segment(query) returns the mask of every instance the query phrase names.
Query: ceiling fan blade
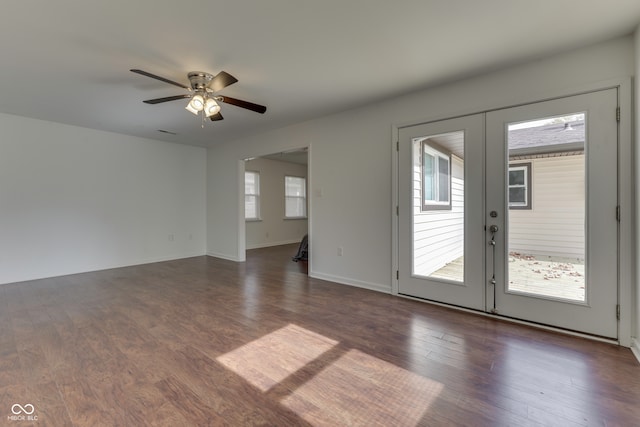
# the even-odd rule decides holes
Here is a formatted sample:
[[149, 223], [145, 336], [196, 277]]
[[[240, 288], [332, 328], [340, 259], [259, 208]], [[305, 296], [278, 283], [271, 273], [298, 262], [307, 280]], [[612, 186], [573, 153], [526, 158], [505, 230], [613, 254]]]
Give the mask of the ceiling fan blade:
[[171, 84], [185, 89], [189, 89], [189, 87], [183, 84], [167, 79], [163, 77], [152, 74], [142, 70], [136, 69], [131, 69], [132, 72], [145, 76]]
[[210, 120], [213, 121], [218, 121], [223, 120], [223, 116], [219, 112], [215, 114], [211, 116], [210, 115]]
[[149, 104], [156, 104], [171, 101], [182, 99], [189, 98], [192, 96], [188, 94], [183, 94], [185, 95], [179, 95], [167, 97], [145, 100], [142, 102]]
[[221, 71], [214, 77], [208, 85], [209, 88], [216, 92], [220, 90], [237, 82], [238, 80], [234, 77], [224, 71]]
[[220, 96], [220, 101], [229, 104], [233, 105], [263, 114], [266, 112], [267, 107], [257, 104], [225, 96]]

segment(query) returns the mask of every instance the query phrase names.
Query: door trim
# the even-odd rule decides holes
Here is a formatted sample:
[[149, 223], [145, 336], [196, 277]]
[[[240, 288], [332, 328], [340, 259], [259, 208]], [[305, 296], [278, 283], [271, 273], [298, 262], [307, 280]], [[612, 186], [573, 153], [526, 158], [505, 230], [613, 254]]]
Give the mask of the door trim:
[[[391, 205], [392, 231], [392, 268], [390, 274], [392, 294], [398, 296], [399, 282], [396, 275], [399, 267], [399, 258], [398, 231], [399, 223], [396, 209], [399, 204], [399, 181], [398, 177], [399, 161], [397, 149], [400, 128], [419, 125], [443, 120], [498, 110], [597, 91], [615, 88], [619, 88], [620, 121], [618, 125], [619, 150], [618, 157], [618, 185], [621, 220], [619, 224], [620, 235], [619, 246], [619, 284], [618, 295], [620, 307], [620, 319], [618, 325], [618, 344], [625, 347], [631, 347], [632, 321], [634, 317], [632, 291], [635, 281], [635, 229], [634, 218], [635, 210], [633, 192], [633, 173], [634, 169], [632, 151], [632, 86], [630, 77], [622, 77], [578, 86], [548, 94], [537, 99], [522, 100], [511, 105], [489, 106], [484, 110], [457, 111], [420, 120], [393, 123], [391, 127], [392, 191]], [[566, 333], [570, 335], [583, 336], [582, 334], [513, 319], [504, 318], [502, 319]], [[497, 318], [502, 318], [481, 312], [472, 312]], [[470, 310], [444, 304], [449, 307], [466, 311]], [[431, 302], [415, 298], [417, 300], [440, 305], [440, 303]], [[589, 338], [602, 340], [588, 335], [583, 335]]]

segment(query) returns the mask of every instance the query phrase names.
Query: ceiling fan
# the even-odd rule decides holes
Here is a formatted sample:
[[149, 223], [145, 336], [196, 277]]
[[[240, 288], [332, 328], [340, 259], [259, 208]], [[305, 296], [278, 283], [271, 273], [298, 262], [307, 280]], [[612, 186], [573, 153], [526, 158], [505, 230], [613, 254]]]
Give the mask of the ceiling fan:
[[187, 90], [185, 94], [153, 99], [142, 101], [148, 104], [155, 104], [182, 99], [190, 98], [189, 104], [184, 108], [196, 115], [202, 112], [203, 122], [205, 117], [213, 121], [224, 120], [220, 112], [221, 108], [219, 102], [233, 105], [263, 114], [267, 111], [265, 106], [234, 98], [215, 93], [237, 82], [237, 79], [224, 71], [219, 72], [216, 76], [209, 73], [197, 71], [188, 72], [189, 86], [171, 80], [139, 69], [131, 69], [132, 72], [171, 84]]

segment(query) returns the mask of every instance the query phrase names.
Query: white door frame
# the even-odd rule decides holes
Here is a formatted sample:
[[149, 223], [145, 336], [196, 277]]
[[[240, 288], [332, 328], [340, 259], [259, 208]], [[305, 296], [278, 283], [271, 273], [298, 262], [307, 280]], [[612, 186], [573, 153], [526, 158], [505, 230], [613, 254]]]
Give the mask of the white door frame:
[[[620, 312], [618, 342], [621, 346], [631, 347], [632, 322], [634, 318], [632, 295], [635, 285], [635, 229], [634, 220], [636, 212], [633, 195], [633, 174], [635, 170], [632, 153], [632, 92], [631, 77], [596, 82], [548, 94], [535, 99], [526, 99], [521, 102], [483, 110], [460, 111], [413, 121], [393, 124], [391, 130], [392, 186], [391, 214], [392, 222], [392, 267], [391, 274], [392, 294], [398, 295], [399, 283], [397, 277], [399, 265], [398, 229], [399, 225], [397, 213], [399, 201], [398, 157], [397, 146], [399, 139], [399, 128], [412, 126], [501, 109], [576, 95], [587, 92], [618, 87], [620, 99], [619, 141], [618, 166], [619, 182], [618, 186], [620, 209], [619, 274], [619, 296]], [[484, 315], [493, 316], [482, 312], [475, 312]]]

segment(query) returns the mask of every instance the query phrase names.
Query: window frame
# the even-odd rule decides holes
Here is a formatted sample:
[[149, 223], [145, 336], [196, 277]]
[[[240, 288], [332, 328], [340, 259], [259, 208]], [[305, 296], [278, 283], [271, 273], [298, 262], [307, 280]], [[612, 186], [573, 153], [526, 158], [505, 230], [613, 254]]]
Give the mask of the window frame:
[[[508, 165], [507, 176], [507, 199], [509, 210], [532, 210], [532, 162], [526, 162], [524, 163], [514, 163]], [[510, 188], [523, 187], [525, 190], [525, 204], [512, 205], [512, 202], [509, 200]], [[512, 170], [524, 170], [525, 174], [524, 185], [511, 185], [509, 181], [509, 175]]]
[[[307, 219], [307, 178], [303, 176], [291, 175], [284, 175], [284, 181], [283, 179], [284, 187], [284, 219]], [[301, 196], [291, 196], [287, 194], [287, 178], [293, 178], [300, 179], [304, 181], [303, 189], [305, 193]], [[287, 199], [302, 199], [303, 213], [302, 215], [292, 216], [287, 215]]]
[[[441, 148], [435, 144], [428, 142], [428, 139], [421, 141], [420, 155], [421, 163], [421, 174], [420, 178], [421, 188], [421, 211], [440, 210], [452, 210], [452, 156], [450, 152]], [[427, 200], [426, 193], [425, 176], [426, 178], [425, 157], [427, 154], [438, 160], [442, 159], [446, 159], [448, 169], [446, 174], [447, 184], [447, 200]], [[440, 199], [441, 180], [440, 161], [435, 161], [436, 169], [433, 173], [433, 180], [435, 184], [433, 187], [436, 193], [435, 199]]]
[[[260, 196], [260, 172], [251, 170], [245, 170], [245, 221], [261, 221]], [[247, 217], [247, 208], [246, 210], [247, 202], [247, 197], [252, 197], [255, 199], [256, 211], [256, 217]], [[246, 178], [247, 174], [253, 174], [255, 177], [256, 186], [255, 184], [256, 193], [247, 193], [246, 188]]]

